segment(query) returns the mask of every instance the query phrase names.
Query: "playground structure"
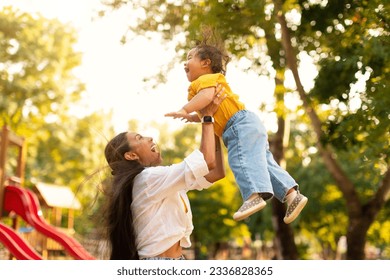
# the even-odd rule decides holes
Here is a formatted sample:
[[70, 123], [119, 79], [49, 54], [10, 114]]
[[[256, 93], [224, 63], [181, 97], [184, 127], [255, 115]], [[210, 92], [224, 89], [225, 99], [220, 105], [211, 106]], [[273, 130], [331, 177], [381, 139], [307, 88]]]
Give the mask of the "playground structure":
[[[38, 232], [45, 237], [45, 241], [49, 241], [53, 242], [74, 259], [83, 260], [91, 260], [95, 258], [85, 250], [83, 246], [75, 239], [63, 231], [47, 222], [42, 215], [40, 203], [36, 194], [32, 191], [23, 187], [26, 145], [24, 138], [16, 136], [5, 126], [2, 129], [0, 137], [0, 241], [14, 258], [22, 260], [41, 260], [47, 258], [47, 248], [41, 248], [41, 254], [17, 232], [18, 222], [17, 218], [21, 218]], [[18, 151], [17, 156], [17, 164], [14, 177], [7, 177], [6, 170], [7, 153], [10, 147], [16, 147]], [[1, 222], [4, 213], [8, 213], [12, 218], [12, 227]]]

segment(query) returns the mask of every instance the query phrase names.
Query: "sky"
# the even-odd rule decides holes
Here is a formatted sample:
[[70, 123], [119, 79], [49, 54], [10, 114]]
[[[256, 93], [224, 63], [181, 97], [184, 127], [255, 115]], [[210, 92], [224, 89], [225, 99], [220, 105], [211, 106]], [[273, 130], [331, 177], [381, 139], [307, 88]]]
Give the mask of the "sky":
[[[48, 18], [56, 18], [63, 22], [73, 25], [78, 32], [79, 41], [75, 48], [83, 54], [82, 65], [77, 69], [76, 74], [86, 85], [86, 92], [82, 102], [87, 107], [82, 110], [75, 108], [74, 113], [98, 111], [113, 111], [113, 117], [112, 122], [117, 132], [127, 129], [128, 120], [137, 119], [140, 124], [156, 121], [160, 123], [166, 123], [174, 128], [185, 124], [179, 121], [164, 117], [165, 113], [180, 109], [186, 102], [188, 83], [182, 64], [175, 66], [173, 70], [167, 74], [167, 83], [159, 85], [155, 90], [145, 87], [144, 78], [149, 77], [157, 73], [160, 68], [168, 64], [175, 54], [172, 48], [167, 45], [163, 45], [158, 37], [151, 40], [141, 37], [130, 38], [125, 45], [121, 44], [120, 40], [133, 16], [134, 11], [123, 9], [109, 14], [102, 18], [96, 15], [101, 7], [100, 0], [1, 0], [0, 6], [12, 5], [24, 11], [37, 12]], [[227, 79], [233, 91], [240, 95], [240, 99], [249, 109], [258, 113], [270, 130], [272, 116], [261, 114], [258, 110], [259, 106], [267, 100], [272, 100], [273, 84], [265, 77], [260, 77], [254, 73], [245, 73], [239, 70], [239, 63], [235, 64], [228, 64]], [[251, 63], [245, 60], [240, 63]]]

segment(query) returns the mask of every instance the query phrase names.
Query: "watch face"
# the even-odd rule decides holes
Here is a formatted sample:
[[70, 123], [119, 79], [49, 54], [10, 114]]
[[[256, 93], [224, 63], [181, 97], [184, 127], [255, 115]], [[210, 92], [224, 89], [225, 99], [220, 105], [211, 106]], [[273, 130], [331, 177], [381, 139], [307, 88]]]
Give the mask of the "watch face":
[[203, 122], [213, 122], [213, 118], [210, 116], [204, 116], [203, 118]]

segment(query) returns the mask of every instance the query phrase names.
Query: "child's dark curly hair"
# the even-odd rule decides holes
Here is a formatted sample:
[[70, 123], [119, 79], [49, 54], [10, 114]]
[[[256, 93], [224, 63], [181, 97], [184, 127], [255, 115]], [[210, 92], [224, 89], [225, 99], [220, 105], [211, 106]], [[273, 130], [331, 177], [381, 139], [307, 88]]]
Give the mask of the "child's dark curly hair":
[[226, 75], [226, 67], [230, 59], [224, 47], [224, 43], [210, 27], [204, 27], [202, 37], [203, 37], [202, 41], [198, 41], [196, 45], [197, 54], [201, 60], [210, 59], [211, 63], [211, 68], [214, 73], [221, 73]]

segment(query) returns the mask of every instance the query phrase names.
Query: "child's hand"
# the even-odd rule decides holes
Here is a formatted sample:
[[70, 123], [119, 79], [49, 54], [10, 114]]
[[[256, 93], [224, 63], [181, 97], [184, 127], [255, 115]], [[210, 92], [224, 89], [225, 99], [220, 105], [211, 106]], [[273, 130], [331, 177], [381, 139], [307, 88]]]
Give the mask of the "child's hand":
[[176, 112], [171, 112], [164, 115], [164, 116], [169, 117], [173, 117], [174, 119], [179, 118], [183, 118], [187, 116], [189, 114], [183, 109], [180, 110]]
[[187, 114], [187, 115], [182, 117], [181, 120], [185, 121], [186, 123], [191, 122], [200, 122], [200, 119], [198, 115], [196, 114]]
[[198, 115], [196, 114], [189, 114], [185, 113], [184, 114], [185, 110], [180, 110], [180, 111], [168, 113], [163, 116], [169, 117], [173, 117], [175, 119], [180, 118], [181, 120], [187, 122], [185, 123], [192, 122], [200, 122], [200, 119]]

